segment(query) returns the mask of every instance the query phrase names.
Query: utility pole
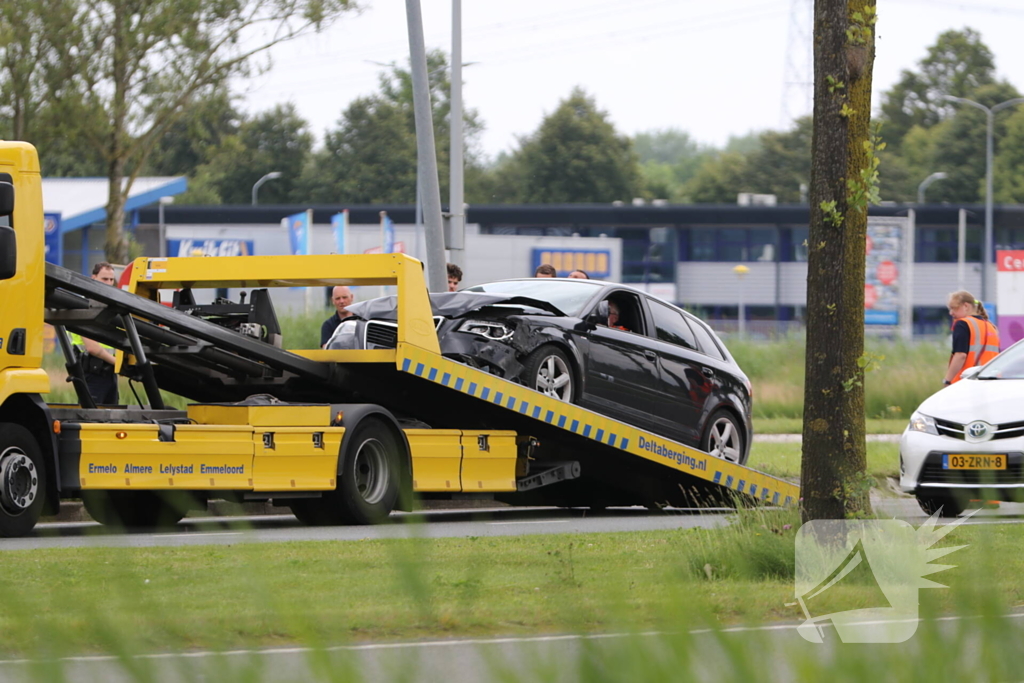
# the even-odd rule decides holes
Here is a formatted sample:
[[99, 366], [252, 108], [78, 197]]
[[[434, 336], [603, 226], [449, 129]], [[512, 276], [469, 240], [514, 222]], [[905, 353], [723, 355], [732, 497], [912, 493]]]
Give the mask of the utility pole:
[[448, 246], [452, 262], [460, 266], [465, 266], [465, 227], [463, 133], [462, 62], [461, 0], [452, 0], [452, 36], [450, 114], [450, 197], [449, 201], [450, 223], [450, 242]]
[[417, 147], [419, 185], [422, 191], [427, 259], [427, 280], [429, 290], [433, 292], [447, 292], [447, 274], [438, 173], [433, 130], [429, 86], [421, 9], [419, 0], [406, 0]]

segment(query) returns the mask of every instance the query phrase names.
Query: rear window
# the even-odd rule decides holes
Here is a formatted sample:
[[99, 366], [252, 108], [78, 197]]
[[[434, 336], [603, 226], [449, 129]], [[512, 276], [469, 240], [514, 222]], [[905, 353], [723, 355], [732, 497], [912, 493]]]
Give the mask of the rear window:
[[655, 300], [649, 300], [650, 307], [654, 318], [657, 339], [690, 349], [697, 350], [697, 342], [693, 332], [681, 313]]
[[695, 319], [690, 319], [691, 326], [697, 338], [699, 349], [708, 356], [721, 360], [725, 360], [725, 357], [715, 340], [710, 330], [702, 323]]

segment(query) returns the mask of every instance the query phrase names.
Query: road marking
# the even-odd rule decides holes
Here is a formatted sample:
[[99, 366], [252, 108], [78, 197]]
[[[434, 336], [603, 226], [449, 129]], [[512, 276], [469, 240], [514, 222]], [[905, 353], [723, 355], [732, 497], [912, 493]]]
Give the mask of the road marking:
[[[162, 660], [175, 658], [190, 659], [200, 659], [208, 657], [303, 654], [318, 652], [371, 651], [476, 645], [494, 645], [597, 640], [676, 635], [674, 631], [646, 631], [633, 633], [586, 634], [564, 634], [560, 635], [436, 640], [388, 643], [373, 643], [357, 645], [345, 645], [317, 648], [302, 646], [261, 649], [250, 649], [219, 651], [199, 651], [176, 653], [157, 653], [130, 655], [131, 660]], [[704, 635], [714, 633], [766, 632], [795, 630], [802, 624], [794, 623], [759, 626], [742, 626], [717, 629], [696, 629], [685, 632], [690, 635]], [[56, 660], [20, 659], [0, 660], [0, 666], [35, 664], [47, 661], [66, 662], [122, 662], [124, 657], [112, 655], [83, 655], [60, 658]], [[905, 623], [929, 621], [940, 622], [965, 621], [979, 619], [983, 617], [955, 615], [930, 619], [874, 620], [848, 623], [847, 626], [873, 625], [891, 623]], [[1003, 619], [1024, 619], [1024, 612], [1015, 612], [999, 616]], [[830, 622], [821, 625], [829, 629], [834, 625]]]
[[150, 537], [155, 538], [177, 538], [181, 537], [200, 538], [206, 538], [214, 536], [231, 536], [244, 535], [244, 532], [199, 532], [182, 533], [178, 534], [157, 534]]
[[536, 521], [526, 521], [504, 522], [485, 522], [489, 525], [509, 525], [532, 524], [556, 524], [567, 523], [573, 520], [540, 520]]

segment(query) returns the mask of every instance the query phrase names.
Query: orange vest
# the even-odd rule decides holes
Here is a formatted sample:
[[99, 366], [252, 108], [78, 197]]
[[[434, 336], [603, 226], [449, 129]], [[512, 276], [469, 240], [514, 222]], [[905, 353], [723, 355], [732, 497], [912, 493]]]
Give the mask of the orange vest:
[[970, 331], [969, 349], [963, 367], [952, 381], [955, 383], [961, 379], [961, 373], [968, 368], [985, 364], [999, 353], [999, 338], [998, 331], [991, 322], [969, 316], [962, 319], [968, 324]]

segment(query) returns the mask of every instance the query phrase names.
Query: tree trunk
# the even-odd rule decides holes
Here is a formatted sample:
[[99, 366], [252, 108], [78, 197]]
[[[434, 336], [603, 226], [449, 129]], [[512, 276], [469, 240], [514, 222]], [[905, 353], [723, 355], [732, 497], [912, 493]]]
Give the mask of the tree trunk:
[[124, 33], [127, 29], [124, 9], [121, 2], [113, 2], [114, 18], [112, 24], [114, 48], [112, 58], [112, 77], [114, 90], [111, 106], [111, 121], [110, 140], [106, 152], [108, 167], [108, 193], [105, 250], [107, 260], [116, 264], [126, 264], [129, 258], [127, 241], [124, 234], [124, 209], [127, 192], [123, 187], [127, 157], [126, 132], [127, 116], [128, 62], [129, 58]]
[[814, 38], [814, 118], [810, 196], [811, 214], [808, 243], [807, 336], [802, 465], [803, 519], [839, 519], [870, 510], [866, 469], [864, 395], [864, 296], [867, 205], [871, 192], [874, 152], [864, 144], [870, 142], [870, 99], [874, 44], [874, 8], [865, 0], [816, 0]]

